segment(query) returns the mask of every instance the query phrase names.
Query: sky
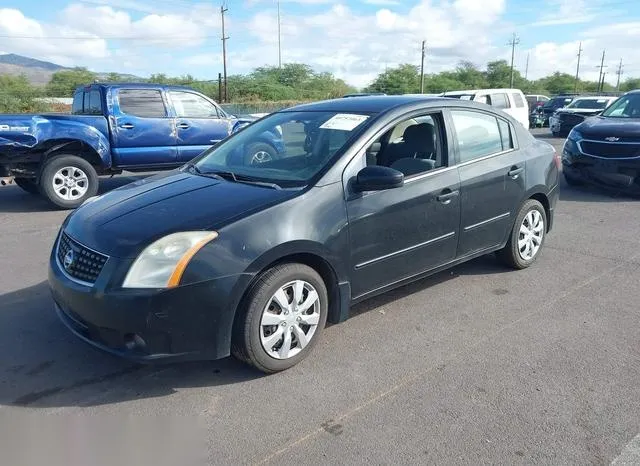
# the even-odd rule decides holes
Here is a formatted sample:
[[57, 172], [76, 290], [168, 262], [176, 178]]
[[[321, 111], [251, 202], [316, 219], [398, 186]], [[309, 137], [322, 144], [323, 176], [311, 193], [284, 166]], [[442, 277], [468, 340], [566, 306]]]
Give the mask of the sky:
[[[619, 63], [623, 61], [623, 79], [633, 76], [640, 77], [640, 0], [280, 0], [282, 63], [307, 63], [318, 71], [329, 71], [357, 87], [367, 86], [381, 71], [402, 63], [420, 64], [421, 42], [426, 41], [425, 73], [431, 73], [453, 68], [463, 59], [483, 67], [490, 60], [511, 58], [511, 48], [508, 44], [516, 33], [515, 67], [531, 80], [558, 71], [575, 74], [579, 47], [582, 41], [581, 78], [597, 80], [602, 53], [605, 49], [606, 80], [615, 85]], [[94, 71], [113, 71], [146, 77], [153, 73], [172, 75], [190, 74], [202, 80], [215, 79], [222, 68], [221, 1], [173, 0], [0, 0], [0, 53], [15, 53], [68, 66], [85, 66]], [[278, 65], [278, 0], [226, 0], [227, 74], [245, 74], [259, 66]]]

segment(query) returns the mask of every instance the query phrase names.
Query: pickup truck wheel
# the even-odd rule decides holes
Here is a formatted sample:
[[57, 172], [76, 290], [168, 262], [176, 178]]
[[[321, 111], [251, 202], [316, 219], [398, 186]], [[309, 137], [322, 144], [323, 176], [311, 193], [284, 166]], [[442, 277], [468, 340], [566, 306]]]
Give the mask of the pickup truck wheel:
[[32, 178], [15, 178], [15, 183], [22, 189], [26, 192], [35, 195], [39, 195], [40, 193], [36, 180]]
[[271, 161], [275, 159], [277, 156], [275, 149], [269, 144], [262, 142], [258, 142], [249, 145], [246, 150], [245, 157], [245, 165], [253, 165]]
[[46, 162], [42, 170], [40, 180], [40, 189], [43, 195], [51, 202], [58, 207], [66, 209], [73, 209], [79, 206], [87, 199], [97, 194], [99, 183], [99, 179], [96, 171], [90, 163], [79, 157], [71, 155], [59, 155]]

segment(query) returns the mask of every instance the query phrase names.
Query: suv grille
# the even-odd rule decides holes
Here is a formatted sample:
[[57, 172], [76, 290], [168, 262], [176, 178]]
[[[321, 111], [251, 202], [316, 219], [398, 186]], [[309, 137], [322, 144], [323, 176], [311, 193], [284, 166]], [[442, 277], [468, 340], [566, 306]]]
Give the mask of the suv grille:
[[584, 140], [579, 143], [582, 152], [587, 155], [606, 158], [631, 158], [640, 157], [640, 144], [621, 144], [597, 142]]
[[[58, 245], [57, 256], [60, 265], [65, 271], [71, 277], [87, 283], [93, 284], [97, 279], [109, 257], [89, 249], [72, 239], [63, 232], [60, 237]], [[71, 250], [73, 254], [69, 254]]]

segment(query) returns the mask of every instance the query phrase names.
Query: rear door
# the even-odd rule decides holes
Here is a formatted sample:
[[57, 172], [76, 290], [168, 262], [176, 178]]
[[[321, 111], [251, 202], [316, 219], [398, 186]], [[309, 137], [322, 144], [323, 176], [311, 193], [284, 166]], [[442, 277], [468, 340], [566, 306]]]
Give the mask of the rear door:
[[112, 122], [113, 154], [118, 167], [137, 167], [166, 165], [173, 166], [178, 164], [174, 120], [167, 110], [167, 103], [160, 89], [136, 88], [120, 88], [115, 90]]
[[473, 109], [451, 109], [449, 114], [456, 139], [456, 153], [460, 178], [461, 212], [461, 228], [458, 246], [458, 258], [495, 247], [505, 241], [525, 193], [525, 151], [519, 151], [514, 140], [514, 129], [506, 119], [497, 118], [492, 114]]
[[176, 115], [176, 123], [178, 154], [178, 161], [187, 162], [229, 135], [231, 130], [230, 122], [214, 103], [194, 92], [173, 90], [168, 92], [171, 101]]

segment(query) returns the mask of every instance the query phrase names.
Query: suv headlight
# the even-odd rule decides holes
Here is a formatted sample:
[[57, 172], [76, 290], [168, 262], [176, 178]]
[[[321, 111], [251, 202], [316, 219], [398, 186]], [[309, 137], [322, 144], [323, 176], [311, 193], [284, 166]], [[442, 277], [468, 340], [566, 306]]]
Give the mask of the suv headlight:
[[575, 142], [579, 141], [582, 139], [582, 135], [579, 131], [574, 128], [574, 129], [571, 130], [567, 138], [569, 140]]
[[123, 288], [170, 288], [177, 287], [187, 266], [194, 255], [204, 246], [218, 236], [218, 232], [200, 231], [173, 233], [156, 241], [144, 249], [130, 268], [123, 283]]

